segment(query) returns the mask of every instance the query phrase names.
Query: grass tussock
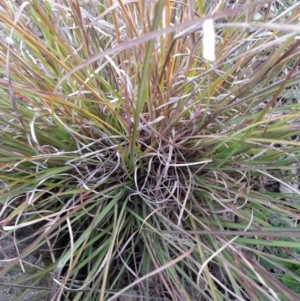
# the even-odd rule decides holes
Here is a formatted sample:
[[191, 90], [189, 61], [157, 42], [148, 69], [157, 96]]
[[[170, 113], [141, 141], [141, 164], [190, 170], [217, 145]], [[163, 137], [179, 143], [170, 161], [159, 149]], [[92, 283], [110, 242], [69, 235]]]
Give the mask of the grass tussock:
[[[42, 293], [50, 300], [131, 300], [135, 296], [141, 300], [275, 300], [292, 301], [300, 299], [299, 236], [298, 226], [300, 203], [298, 186], [300, 147], [298, 139], [300, 114], [299, 89], [299, 32], [300, 4], [296, 1], [269, 1], [265, 4], [258, 1], [175, 1], [33, 1], [3, 1], [0, 6], [1, 33], [0, 46], [0, 172], [1, 220], [3, 235], [14, 235], [32, 227], [35, 233], [27, 239], [27, 248], [0, 271], [1, 277], [17, 266], [30, 253], [46, 246], [52, 264], [35, 274], [34, 282], [47, 273], [52, 273], [54, 283]], [[203, 21], [214, 19], [215, 61], [204, 60], [203, 55], [212, 36], [203, 37]]]

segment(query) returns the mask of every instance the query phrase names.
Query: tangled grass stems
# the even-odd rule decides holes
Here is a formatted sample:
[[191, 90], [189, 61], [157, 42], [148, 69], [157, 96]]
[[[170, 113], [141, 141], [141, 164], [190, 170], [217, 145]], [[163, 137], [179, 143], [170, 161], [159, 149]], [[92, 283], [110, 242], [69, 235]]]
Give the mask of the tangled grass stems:
[[[13, 234], [17, 250], [22, 242], [27, 246], [0, 271], [2, 278], [20, 263], [23, 270], [29, 269], [24, 258], [35, 251], [49, 257], [51, 263], [35, 274], [16, 281], [15, 285], [21, 285], [32, 279], [28, 288], [34, 288], [43, 275], [52, 274], [51, 291], [41, 292], [50, 300], [111, 300], [133, 296], [149, 300], [296, 300], [299, 296], [299, 236], [294, 234], [298, 227], [299, 213], [298, 165], [300, 143], [295, 138], [299, 131], [299, 45], [298, 36], [299, 3], [277, 6], [268, 1], [262, 23], [255, 23], [263, 3], [255, 0], [250, 6], [238, 0], [228, 8], [222, 0], [216, 6], [202, 1], [111, 2], [86, 1], [33, 1], [20, 4], [9, 0], [0, 6], [1, 29], [0, 50], [0, 125], [1, 129], [0, 156], [1, 224], [6, 237]], [[202, 21], [214, 19], [216, 61], [212, 63], [203, 60]], [[26, 289], [17, 298], [26, 297]]]

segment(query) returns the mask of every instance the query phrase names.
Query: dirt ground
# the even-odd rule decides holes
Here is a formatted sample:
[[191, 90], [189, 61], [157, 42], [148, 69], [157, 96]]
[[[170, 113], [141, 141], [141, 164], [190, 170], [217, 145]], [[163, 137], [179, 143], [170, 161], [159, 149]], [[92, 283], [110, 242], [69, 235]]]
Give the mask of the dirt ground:
[[[25, 272], [22, 271], [20, 264], [18, 265], [2, 279], [0, 279], [0, 301], [13, 301], [17, 300], [24, 301], [32, 301], [36, 300], [41, 301], [47, 301], [47, 297], [43, 297], [52, 286], [52, 278], [50, 274], [46, 277], [40, 279], [38, 283], [33, 284], [34, 278], [31, 282], [30, 280], [20, 283], [23, 279], [37, 272], [47, 265], [38, 251], [34, 252], [22, 260], [22, 264]], [[16, 249], [13, 237], [3, 237], [6, 233], [2, 233], [2, 237], [0, 239], [0, 271], [7, 265], [10, 260], [18, 256], [18, 252], [22, 253], [26, 245], [18, 242], [18, 250]], [[33, 285], [41, 289], [29, 289]], [[23, 293], [24, 295], [20, 298]], [[3, 285], [4, 283], [8, 285]]]

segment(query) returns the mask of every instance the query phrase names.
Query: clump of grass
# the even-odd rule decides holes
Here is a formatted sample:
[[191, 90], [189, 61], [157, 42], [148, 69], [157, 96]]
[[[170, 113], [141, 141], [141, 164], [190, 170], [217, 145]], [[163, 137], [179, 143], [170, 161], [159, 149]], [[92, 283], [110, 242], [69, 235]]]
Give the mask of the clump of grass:
[[[33, 1], [19, 5], [9, 2], [2, 4], [0, 14], [2, 33], [0, 60], [0, 127], [2, 226], [7, 235], [39, 225], [24, 252], [0, 272], [2, 277], [27, 255], [43, 246], [48, 245], [52, 265], [36, 275], [36, 280], [44, 273], [53, 273], [53, 285], [48, 293], [49, 300], [114, 300], [135, 295], [148, 300], [295, 300], [299, 297], [299, 236], [297, 232], [299, 215], [298, 169], [300, 143], [294, 139], [299, 131], [299, 46], [298, 36], [299, 3], [291, 3], [274, 11], [269, 1], [262, 18], [258, 13], [263, 3], [256, 1], [249, 5], [236, 1], [226, 8], [224, 0], [212, 5], [203, 1], [112, 2], [108, 1]], [[203, 60], [202, 21], [210, 18], [215, 21], [216, 39], [216, 62]]]

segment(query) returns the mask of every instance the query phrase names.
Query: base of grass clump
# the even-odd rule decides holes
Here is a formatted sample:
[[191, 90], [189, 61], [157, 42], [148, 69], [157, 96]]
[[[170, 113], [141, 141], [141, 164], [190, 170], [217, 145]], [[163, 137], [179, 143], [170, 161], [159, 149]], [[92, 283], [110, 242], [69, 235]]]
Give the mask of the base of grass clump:
[[[3, 277], [25, 262], [28, 254], [38, 253], [51, 262], [45, 267], [36, 267], [37, 273], [15, 281], [9, 285], [20, 285], [30, 279], [31, 289], [42, 289], [41, 295], [49, 300], [184, 300], [275, 300], [290, 301], [299, 300], [299, 201], [298, 172], [300, 143], [291, 137], [298, 135], [300, 115], [297, 93], [299, 82], [298, 2], [274, 6], [257, 1], [248, 4], [238, 0], [226, 7], [224, 1], [213, 4], [203, 1], [114, 2], [110, 1], [44, 1], [25, 2], [21, 5], [9, 1], [0, 6], [1, 34], [5, 36], [0, 42], [0, 169], [1, 221], [3, 232], [8, 235], [34, 227], [34, 234], [23, 241], [27, 246], [13, 258], [5, 258], [6, 264], [0, 273]], [[215, 50], [216, 60], [208, 63], [202, 56], [207, 43]], [[210, 39], [203, 36], [202, 21], [212, 18]], [[53, 279], [48, 287], [37, 287], [38, 280], [47, 273]]]

